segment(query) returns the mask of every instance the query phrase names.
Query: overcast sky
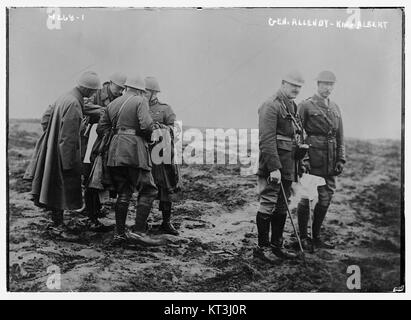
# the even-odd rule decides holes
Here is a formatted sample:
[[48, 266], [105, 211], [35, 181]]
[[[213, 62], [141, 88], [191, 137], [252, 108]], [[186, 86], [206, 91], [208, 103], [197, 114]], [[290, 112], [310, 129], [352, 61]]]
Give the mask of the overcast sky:
[[[171, 105], [184, 125], [207, 127], [257, 128], [257, 108], [268, 97], [277, 91], [283, 74], [288, 70], [297, 69], [303, 73], [306, 83], [296, 101], [308, 98], [317, 90], [314, 79], [321, 70], [332, 70], [337, 76], [337, 83], [331, 97], [342, 109], [346, 136], [362, 138], [401, 138], [401, 62], [402, 48], [401, 11], [394, 9], [364, 9], [360, 11], [362, 21], [386, 22], [386, 29], [373, 28], [354, 30], [335, 27], [337, 20], [346, 21], [350, 14], [344, 9], [157, 9], [153, 10], [133, 9], [88, 9], [61, 8], [61, 15], [76, 17], [75, 21], [62, 22], [60, 30], [50, 30], [47, 26], [47, 13], [45, 8], [18, 8], [10, 10], [9, 49], [10, 54], [9, 65], [10, 97], [9, 113], [11, 118], [39, 118], [48, 105], [60, 95], [73, 87], [79, 75], [85, 70], [95, 70], [104, 82], [112, 72], [122, 71], [129, 75], [137, 74], [157, 76], [162, 89], [160, 100]], [[269, 17], [274, 19], [286, 17], [290, 19], [326, 19], [335, 26], [321, 27], [268, 25]]]

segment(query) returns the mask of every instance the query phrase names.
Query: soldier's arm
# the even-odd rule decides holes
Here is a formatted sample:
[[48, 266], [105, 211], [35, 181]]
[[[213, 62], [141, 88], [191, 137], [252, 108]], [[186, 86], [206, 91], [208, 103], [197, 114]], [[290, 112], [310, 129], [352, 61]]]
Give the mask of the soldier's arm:
[[89, 118], [89, 123], [91, 124], [98, 123], [103, 112], [103, 107], [94, 104], [86, 103], [84, 106], [83, 112], [84, 116], [88, 116]]
[[148, 133], [152, 133], [151, 132], [154, 128], [154, 123], [152, 118], [149, 112], [149, 108], [148, 104], [147, 99], [141, 98], [140, 103], [139, 101], [139, 106], [137, 109], [137, 117], [140, 125], [140, 129]]
[[339, 107], [337, 106], [336, 105], [339, 116], [339, 121], [337, 130], [336, 134], [337, 144], [337, 161], [341, 161], [344, 163], [346, 162], [345, 147], [344, 139], [343, 124], [342, 115]]
[[73, 103], [68, 106], [67, 111], [62, 119], [61, 127], [59, 133], [59, 148], [62, 166], [64, 170], [69, 170], [73, 168], [78, 160], [77, 158], [77, 151], [80, 147], [79, 142], [79, 135], [81, 119], [81, 114], [78, 109], [81, 108], [74, 103]]
[[277, 139], [276, 135], [277, 121], [278, 114], [276, 109], [272, 107], [269, 103], [264, 103], [259, 111], [259, 140], [260, 149], [262, 160], [265, 164], [269, 172], [282, 168], [280, 160], [277, 149]]
[[167, 108], [165, 114], [165, 127], [166, 125], [169, 129], [171, 134], [173, 133], [174, 123], [176, 120], [176, 115], [170, 106], [167, 105]]
[[103, 113], [99, 120], [98, 125], [96, 129], [97, 135], [100, 137], [104, 135], [105, 133], [111, 129], [112, 124], [109, 116], [108, 107], [103, 109]]

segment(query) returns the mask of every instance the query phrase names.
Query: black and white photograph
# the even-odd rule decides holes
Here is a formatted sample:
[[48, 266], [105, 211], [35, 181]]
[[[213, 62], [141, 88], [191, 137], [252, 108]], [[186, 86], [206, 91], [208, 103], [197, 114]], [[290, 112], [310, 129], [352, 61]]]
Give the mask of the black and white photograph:
[[405, 131], [404, 7], [312, 7], [246, 6], [218, 7], [134, 5], [120, 7], [112, 6], [7, 6], [3, 13], [6, 17], [6, 98], [5, 177], [7, 209], [5, 229], [7, 241], [6, 258], [8, 293], [80, 293], [84, 292], [131, 293], [176, 293], [404, 293], [405, 285], [404, 135]]

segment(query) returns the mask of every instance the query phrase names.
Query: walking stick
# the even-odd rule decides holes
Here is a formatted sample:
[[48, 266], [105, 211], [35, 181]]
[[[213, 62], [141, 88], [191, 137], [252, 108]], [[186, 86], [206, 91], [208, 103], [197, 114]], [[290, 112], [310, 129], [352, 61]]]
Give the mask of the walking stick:
[[287, 199], [283, 186], [282, 182], [280, 182], [280, 186], [284, 200], [284, 201], [286, 205], [288, 216], [291, 222], [295, 235], [297, 238], [300, 250], [303, 258], [304, 264], [307, 268], [306, 258], [305, 260], [305, 254], [302, 245], [301, 240], [296, 229], [295, 225], [290, 212], [288, 204]]

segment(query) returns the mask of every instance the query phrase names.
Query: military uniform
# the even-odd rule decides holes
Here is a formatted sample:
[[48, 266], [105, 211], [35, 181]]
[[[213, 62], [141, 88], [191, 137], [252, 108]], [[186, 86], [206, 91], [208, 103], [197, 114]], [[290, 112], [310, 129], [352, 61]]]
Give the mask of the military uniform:
[[[334, 102], [315, 94], [315, 95], [301, 102], [299, 106], [299, 113], [302, 123], [307, 135], [306, 143], [310, 146], [307, 160], [309, 163], [310, 173], [324, 178], [327, 184], [318, 187], [318, 202], [314, 210], [314, 217], [312, 234], [314, 238], [318, 238], [322, 222], [328, 209], [336, 187], [335, 176], [339, 174], [336, 170], [337, 162], [345, 163], [346, 159], [344, 142], [343, 125], [340, 109]], [[304, 201], [299, 204], [299, 220], [308, 218], [300, 218], [306, 208], [308, 204]], [[306, 231], [302, 231], [302, 238], [306, 237]]]
[[[268, 247], [270, 244], [268, 236], [269, 232], [269, 225], [266, 221], [271, 221], [271, 246], [280, 247], [282, 244], [282, 235], [287, 215], [287, 210], [286, 201], [288, 201], [291, 194], [291, 188], [292, 182], [297, 180], [297, 163], [295, 159], [295, 155], [297, 144], [295, 139], [296, 129], [291, 115], [298, 121], [297, 107], [294, 101], [289, 99], [279, 90], [274, 96], [265, 101], [259, 109], [259, 144], [260, 152], [259, 156], [258, 183], [260, 204], [257, 215], [258, 241], [259, 247]], [[281, 179], [285, 192], [286, 198], [284, 198], [279, 183], [267, 183], [270, 173], [278, 169], [281, 171]]]
[[[133, 192], [138, 191], [138, 197], [136, 223], [140, 229], [145, 228], [146, 220], [150, 212], [152, 204], [157, 195], [157, 189], [150, 171], [151, 165], [148, 143], [145, 136], [152, 131], [153, 121], [149, 113], [147, 99], [132, 92], [127, 91], [124, 95], [116, 99], [108, 105], [107, 109], [101, 119], [97, 128], [97, 133], [100, 137], [114, 126], [114, 133], [108, 151], [107, 165], [111, 174], [118, 196], [116, 206], [116, 216], [117, 234], [121, 235], [125, 233], [125, 224], [129, 203]], [[120, 107], [122, 109], [119, 115]]]
[[[83, 136], [82, 139], [82, 143], [87, 147], [87, 151], [83, 159], [84, 159], [83, 166], [83, 172], [85, 179], [85, 185], [88, 185], [88, 179], [90, 175], [92, 166], [102, 139], [97, 136], [96, 131], [97, 125], [101, 115], [110, 103], [117, 98], [110, 92], [110, 82], [104, 82], [102, 89], [98, 90], [93, 96], [86, 100], [86, 105], [89, 109], [94, 108], [99, 115], [89, 119], [89, 125], [91, 126]], [[98, 190], [86, 187], [85, 192], [85, 208], [91, 221], [96, 222], [99, 215], [100, 215], [101, 205], [99, 197]]]
[[84, 97], [89, 95], [100, 87], [100, 80], [95, 72], [87, 71], [80, 76], [77, 87], [58, 98], [56, 102], [48, 107], [41, 120], [41, 124], [44, 131], [38, 142], [31, 162], [26, 171], [24, 178], [32, 181], [32, 193], [35, 204], [48, 209], [52, 211], [53, 225], [49, 231], [53, 234], [67, 240], [73, 240], [78, 238], [68, 234], [65, 230], [63, 214], [64, 210], [74, 210], [82, 207], [81, 172], [82, 151], [81, 136], [84, 131], [84, 118], [85, 114]]
[[171, 148], [171, 163], [152, 164], [152, 171], [153, 177], [159, 190], [158, 199], [160, 202], [160, 211], [167, 211], [171, 210], [171, 199], [170, 194], [176, 193], [179, 178], [178, 175], [178, 168], [174, 161], [174, 157], [173, 128], [176, 116], [171, 107], [164, 103], [159, 102], [157, 98], [149, 102], [150, 108], [150, 114], [154, 121], [160, 123], [164, 129], [167, 129], [171, 137], [171, 145], [166, 147]]

